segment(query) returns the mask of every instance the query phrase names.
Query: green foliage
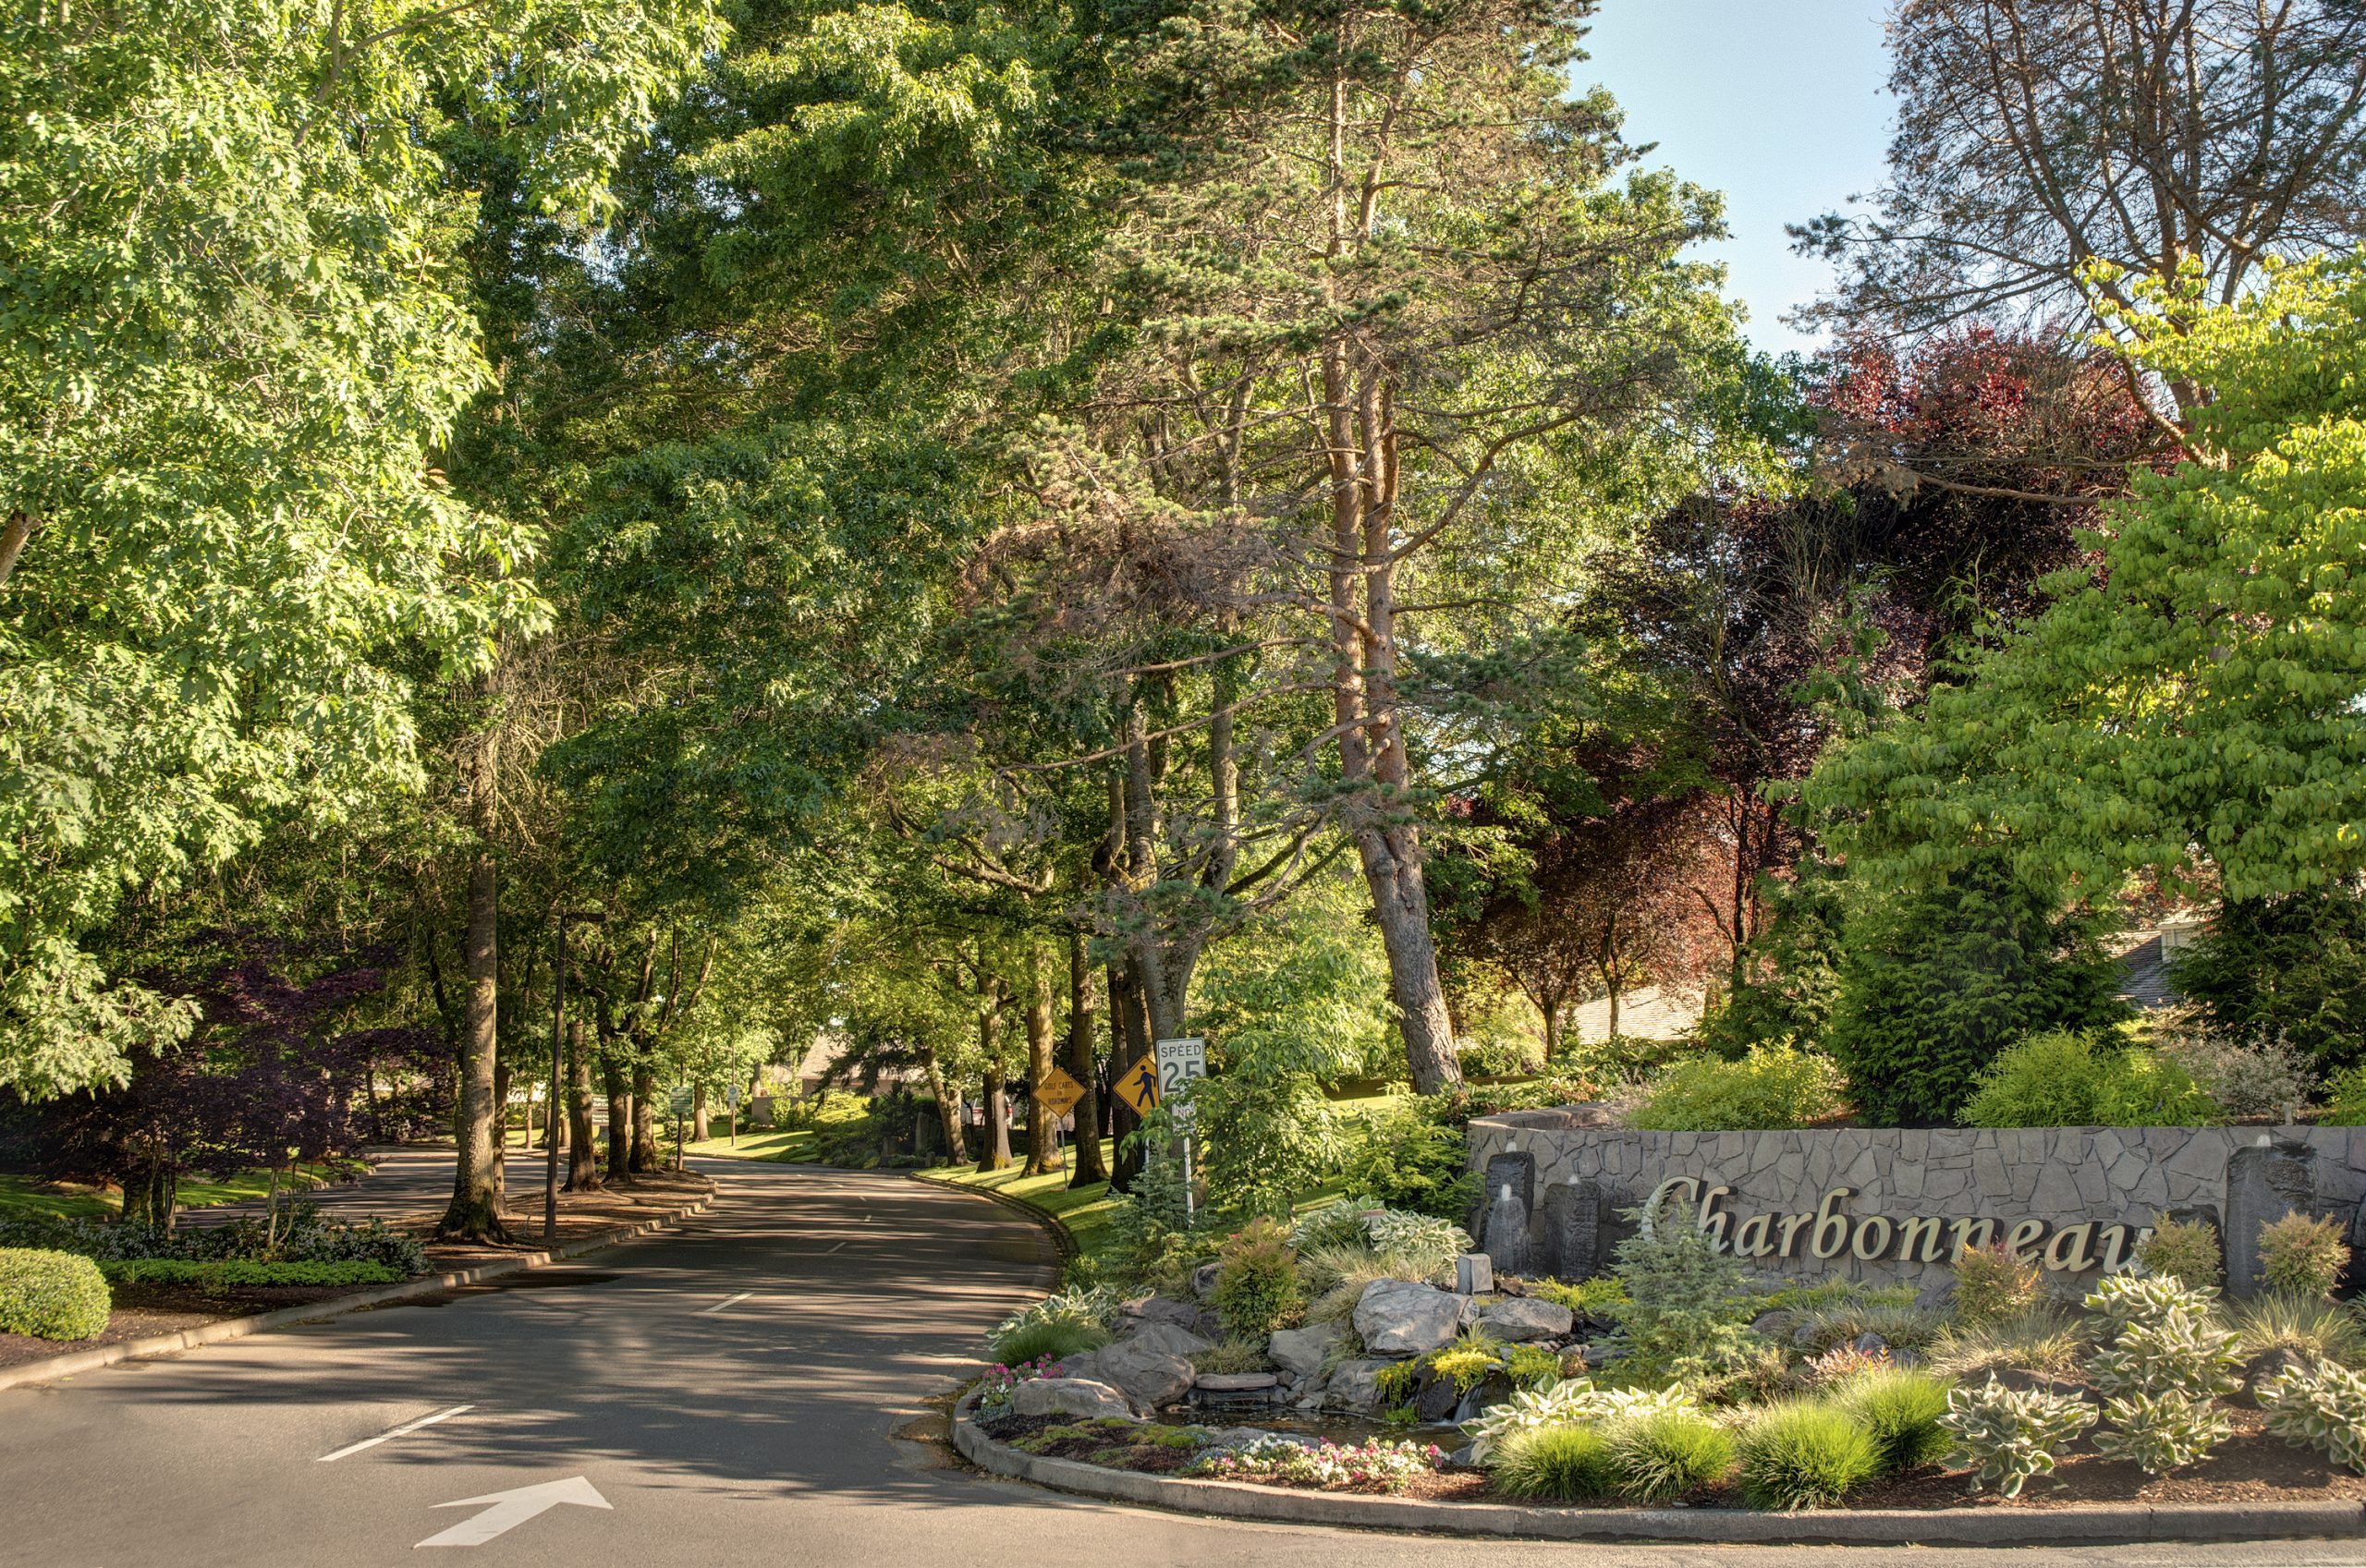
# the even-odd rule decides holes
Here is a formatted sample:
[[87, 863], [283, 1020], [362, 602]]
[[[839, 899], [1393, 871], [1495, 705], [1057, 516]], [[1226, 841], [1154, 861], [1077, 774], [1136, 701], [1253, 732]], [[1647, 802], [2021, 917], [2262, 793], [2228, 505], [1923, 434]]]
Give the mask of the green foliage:
[[1975, 858], [1934, 888], [1885, 900], [1849, 925], [1842, 966], [1843, 994], [1823, 1044], [1846, 1074], [1857, 1109], [1873, 1125], [1953, 1121], [1971, 1097], [1978, 1076], [2012, 1042], [2046, 1028], [2084, 1029], [2118, 1022], [2128, 1011], [2116, 996], [2116, 970], [2095, 946], [2091, 921], [2059, 913], [2055, 895], [2018, 880], [1999, 857]]
[[177, 1042], [194, 1022], [192, 1007], [125, 975], [88, 940], [132, 889], [168, 893], [254, 845], [283, 814], [344, 823], [421, 779], [416, 697], [485, 668], [498, 638], [539, 630], [548, 614], [520, 573], [536, 542], [527, 521], [476, 510], [437, 471], [463, 410], [493, 384], [467, 253], [483, 159], [505, 166], [503, 201], [528, 213], [588, 215], [604, 205], [606, 175], [721, 32], [707, 0], [515, 0], [498, 6], [370, 12], [329, 26], [310, 0], [199, 0], [162, 9], [15, 11], [0, 26], [0, 94], [11, 129], [0, 151], [0, 254], [8, 257], [10, 306], [0, 336], [0, 492], [25, 533], [0, 623], [0, 1082], [36, 1099], [125, 1078], [131, 1051]]
[[2319, 1295], [2300, 1295], [2268, 1294], [2227, 1304], [2223, 1309], [2246, 1361], [2278, 1350], [2311, 1360], [2330, 1360], [2353, 1367], [2366, 1366], [2366, 1327], [2348, 1305], [2335, 1303]]
[[1305, 1307], [1295, 1255], [1287, 1233], [1274, 1221], [1255, 1220], [1226, 1240], [1219, 1249], [1214, 1304], [1228, 1337], [1264, 1339], [1276, 1329], [1299, 1321]]
[[2040, 1306], [2018, 1317], [1997, 1319], [1945, 1330], [1933, 1343], [1932, 1368], [1945, 1375], [1963, 1379], [2004, 1369], [2025, 1370], [2049, 1376], [2066, 1376], [2074, 1373], [2082, 1346], [2078, 1332], [2049, 1307]]
[[1486, 1464], [1492, 1454], [1517, 1434], [1548, 1428], [1576, 1426], [1610, 1426], [1628, 1419], [1674, 1413], [1701, 1416], [1703, 1411], [1689, 1392], [1674, 1386], [1616, 1389], [1601, 1387], [1589, 1378], [1572, 1378], [1542, 1389], [1518, 1388], [1506, 1403], [1489, 1406], [1460, 1428], [1470, 1440], [1474, 1462]]
[[1497, 1489], [1515, 1498], [1568, 1503], [1593, 1503], [1611, 1496], [1620, 1480], [1607, 1436], [1595, 1427], [1562, 1425], [1537, 1428], [1515, 1433], [1502, 1443], [1490, 1465]]
[[1665, 1506], [1723, 1480], [1735, 1463], [1735, 1443], [1726, 1429], [1701, 1416], [1679, 1411], [1666, 1411], [1614, 1421], [1604, 1429], [1616, 1493], [1623, 1499], [1645, 1506]]
[[[2135, 867], [2177, 875], [2198, 852], [2214, 865], [2225, 897], [2235, 902], [2338, 887], [2366, 868], [2366, 662], [2358, 657], [2366, 598], [2354, 591], [2358, 519], [2366, 490], [2366, 261], [2349, 254], [2273, 272], [2265, 285], [2223, 306], [2201, 298], [2199, 277], [2121, 280], [2133, 303], [2108, 310], [2139, 363], [2170, 381], [2212, 391], [2189, 409], [2198, 457], [2165, 473], [2132, 471], [2133, 494], [2095, 539], [2103, 560], [2053, 579], [2054, 603], [1967, 658], [1959, 684], [1934, 688], [1918, 713], [1825, 757], [1807, 787], [1812, 804], [1839, 815], [1832, 842], [1858, 875], [1924, 884], [2005, 843], [2020, 872], [2041, 886], [2113, 887]], [[2092, 1020], [2055, 1016], [2023, 1025], [2082, 1027]]]
[[1985, 1247], [1965, 1249], [1956, 1258], [1952, 1303], [1957, 1320], [1967, 1327], [1977, 1327], [2023, 1317], [2039, 1304], [2043, 1291], [2038, 1264], [2022, 1258], [2009, 1247], [2000, 1243]]
[[2216, 1227], [2204, 1221], [2180, 1221], [2158, 1215], [2152, 1234], [2140, 1240], [2134, 1251], [2138, 1262], [2149, 1272], [2197, 1290], [2214, 1290], [2224, 1277], [2223, 1250]]
[[1772, 1407], [1743, 1429], [1737, 1446], [1742, 1499], [1752, 1508], [1786, 1512], [1836, 1506], [1854, 1489], [1880, 1474], [1884, 1455], [1873, 1436], [1848, 1409], [1830, 1404], [1798, 1401]]
[[1597, 1317], [1615, 1316], [1617, 1309], [1630, 1303], [1624, 1282], [1616, 1275], [1601, 1275], [1574, 1284], [1549, 1278], [1525, 1282], [1526, 1293], [1566, 1307], [1574, 1313]]
[[2032, 1036], [2005, 1051], [1976, 1080], [1974, 1094], [1962, 1113], [1966, 1124], [1982, 1127], [2200, 1125], [2218, 1119], [2218, 1108], [2175, 1061], [2101, 1037], [2055, 1029]]
[[2096, 1410], [2076, 1395], [2038, 1390], [2014, 1391], [1993, 1377], [1978, 1387], [1959, 1386], [1950, 1393], [1945, 1424], [1966, 1462], [1974, 1468], [1972, 1490], [1993, 1486], [2005, 1498], [2017, 1497], [2029, 1478], [2054, 1471], [2060, 1453], [2095, 1423]]
[[1432, 1353], [1423, 1358], [1434, 1375], [1451, 1381], [1458, 1392], [1466, 1392], [1503, 1366], [1499, 1345], [1466, 1339]]
[[2203, 1034], [2179, 1034], [2158, 1041], [2155, 1054], [2186, 1072], [2228, 1119], [2290, 1118], [2314, 1096], [2317, 1079], [2307, 1060], [2280, 1039], [2249, 1047], [2229, 1039]]
[[1738, 1062], [1700, 1057], [1670, 1067], [1653, 1083], [1647, 1100], [1627, 1119], [1631, 1127], [1653, 1130], [1750, 1130], [1802, 1127], [1831, 1118], [1842, 1109], [1839, 1071], [1828, 1058], [1784, 1043], [1754, 1045]]
[[182, 1284], [211, 1290], [242, 1286], [339, 1286], [396, 1282], [407, 1276], [381, 1263], [360, 1261], [331, 1262], [233, 1259], [213, 1261], [171, 1258], [112, 1260], [100, 1265], [103, 1275], [112, 1283]]
[[2262, 1228], [2257, 1244], [2262, 1279], [2270, 1290], [2299, 1296], [2330, 1297], [2349, 1265], [2351, 1250], [2338, 1221], [2295, 1210]]
[[1236, 1071], [1198, 1080], [1191, 1087], [1190, 1099], [1197, 1119], [1197, 1169], [1204, 1180], [1210, 1207], [1226, 1215], [1287, 1218], [1299, 1197], [1322, 1183], [1336, 1165], [1339, 1151], [1327, 1102], [1312, 1075]]
[[1738, 1260], [1715, 1250], [1712, 1238], [1687, 1222], [1680, 1207], [1656, 1216], [1641, 1215], [1639, 1232], [1619, 1244], [1616, 1253], [1616, 1274], [1629, 1299], [1613, 1312], [1628, 1360], [1621, 1368], [1678, 1379], [1713, 1376], [1738, 1365], [1753, 1341], [1745, 1325], [1758, 1307]]
[[57, 1251], [8, 1247], [0, 1249], [0, 1331], [51, 1340], [84, 1340], [95, 1337], [105, 1331], [111, 1308], [110, 1292], [98, 1266], [87, 1258]]
[[1564, 1374], [1561, 1353], [1534, 1344], [1522, 1343], [1509, 1346], [1502, 1353], [1501, 1365], [1506, 1378], [1518, 1388], [1535, 1389], [1548, 1386], [1560, 1380]]
[[2219, 1326], [2212, 1313], [2212, 1294], [2168, 1278], [2121, 1275], [2104, 1278], [2087, 1296], [2084, 1305], [2108, 1326], [2104, 1343], [2087, 1363], [2088, 1380], [2106, 1398], [2140, 1401], [2129, 1407], [2140, 1430], [2164, 1434], [2159, 1440], [2172, 1450], [2188, 1428], [2174, 1402], [2180, 1399], [2201, 1405], [2238, 1387], [2240, 1358], [2234, 1332]]
[[1835, 1399], [1870, 1433], [1879, 1452], [1881, 1476], [1899, 1476], [1941, 1459], [1953, 1448], [1955, 1440], [1944, 1425], [1952, 1382], [1929, 1373], [1899, 1367], [1878, 1367], [1857, 1374], [1839, 1387]]
[[1274, 1369], [1261, 1340], [1228, 1338], [1210, 1350], [1195, 1353], [1189, 1358], [1196, 1372], [1213, 1374], [1234, 1374], [1264, 1372]]
[[2106, 1399], [2103, 1407], [2106, 1427], [2094, 1439], [2096, 1449], [2106, 1456], [2132, 1461], [2149, 1474], [2161, 1475], [2206, 1458], [2211, 1450], [2233, 1432], [2230, 1417], [2208, 1398], [2173, 1392], [2127, 1393]]
[[1695, 1037], [1700, 1047], [1728, 1060], [1740, 1059], [1753, 1045], [1782, 1040], [1811, 1041], [1822, 1039], [1841, 995], [1840, 966], [1846, 910], [1839, 893], [1840, 878], [1814, 858], [1807, 858], [1791, 880], [1764, 882], [1766, 915], [1760, 935], [1749, 944], [1749, 980], [1703, 1017]]
[[1870, 1331], [1896, 1349], [1920, 1351], [1930, 1343], [1944, 1324], [1938, 1315], [1916, 1306], [1858, 1302], [1798, 1308], [1793, 1328], [1796, 1342], [1814, 1351], [1826, 1351], [1852, 1343]]
[[989, 1348], [996, 1362], [1012, 1367], [1045, 1359], [1059, 1361], [1108, 1343], [1111, 1336], [1106, 1330], [1092, 1324], [1066, 1319], [1035, 1319], [1000, 1329], [990, 1338]]
[[240, 1259], [322, 1263], [377, 1263], [403, 1278], [425, 1272], [429, 1260], [419, 1239], [373, 1217], [357, 1224], [329, 1221], [316, 1204], [300, 1200], [282, 1215], [275, 1228], [260, 1219], [247, 1218], [208, 1227], [173, 1230], [83, 1220], [35, 1219], [0, 1222], [0, 1246], [56, 1249], [104, 1261], [143, 1258]]
[[[2289, 1052], [2322, 1074], [2358, 1065], [2366, 1031], [2366, 906], [2354, 877], [2305, 892], [2224, 900], [2200, 941], [2171, 960], [2170, 982], [2210, 1027], [2226, 1036]], [[2244, 1114], [2277, 1114], [2299, 1094]]]
[[1375, 1375], [1374, 1385], [1382, 1405], [1389, 1407], [1398, 1406], [1411, 1398], [1418, 1381], [1419, 1368], [1413, 1361], [1399, 1361], [1384, 1367]]
[[1447, 1107], [1434, 1099], [1401, 1098], [1358, 1115], [1359, 1128], [1350, 1137], [1343, 1169], [1348, 1189], [1393, 1208], [1459, 1222], [1469, 1211], [1478, 1195], [1481, 1174], [1470, 1169], [1467, 1141], [1461, 1128], [1450, 1120]]
[[2356, 1473], [2366, 1474], [2366, 1380], [2348, 1368], [2329, 1363], [2301, 1364], [2287, 1367], [2262, 1380], [2258, 1390], [2261, 1405], [2268, 1412], [2268, 1431], [2289, 1442], [2315, 1450]]

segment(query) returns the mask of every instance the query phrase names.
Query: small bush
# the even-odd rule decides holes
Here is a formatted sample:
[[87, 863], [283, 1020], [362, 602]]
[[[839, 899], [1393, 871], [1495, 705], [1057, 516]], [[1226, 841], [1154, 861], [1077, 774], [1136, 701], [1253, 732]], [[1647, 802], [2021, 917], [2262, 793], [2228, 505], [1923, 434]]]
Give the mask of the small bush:
[[1629, 1301], [1623, 1282], [1613, 1275], [1600, 1275], [1572, 1285], [1551, 1278], [1525, 1282], [1527, 1294], [1560, 1305], [1579, 1316], [1610, 1317]]
[[2336, 1075], [2330, 1083], [2325, 1104], [2319, 1117], [2320, 1124], [2333, 1126], [2366, 1126], [2366, 1066], [2350, 1068]]
[[1868, 1370], [1848, 1380], [1838, 1392], [1836, 1402], [1855, 1417], [1872, 1436], [1880, 1453], [1880, 1473], [1884, 1476], [1901, 1475], [1941, 1459], [1955, 1444], [1944, 1424], [1950, 1385], [1942, 1379], [1920, 1371], [1891, 1367]]
[[2148, 1271], [2196, 1289], [2214, 1289], [2223, 1278], [2223, 1251], [2216, 1228], [2206, 1222], [2184, 1222], [2158, 1216], [2153, 1234], [2139, 1243], [2134, 1253], [2139, 1263]]
[[2103, 1411], [2109, 1427], [2095, 1439], [2096, 1451], [2107, 1456], [2133, 1461], [2149, 1474], [2163, 1475], [2203, 1458], [2233, 1430], [2227, 1415], [2208, 1399], [2176, 1391], [2153, 1393], [2133, 1393], [2106, 1400]]
[[1881, 1453], [1872, 1434], [1847, 1410], [1823, 1403], [1799, 1402], [1774, 1406], [1744, 1431], [1738, 1445], [1742, 1498], [1752, 1508], [1787, 1512], [1833, 1506], [1880, 1471]]
[[1734, 1465], [1735, 1445], [1728, 1432], [1704, 1417], [1679, 1412], [1665, 1412], [1616, 1422], [1604, 1432], [1615, 1489], [1623, 1499], [1645, 1505], [1669, 1504], [1721, 1480]]
[[1210, 1350], [1193, 1354], [1189, 1359], [1196, 1372], [1209, 1374], [1235, 1374], [1265, 1372], [1274, 1368], [1260, 1341], [1229, 1338]]
[[1564, 1374], [1560, 1353], [1535, 1344], [1518, 1344], [1508, 1347], [1503, 1354], [1502, 1366], [1506, 1378], [1518, 1387], [1530, 1388], [1548, 1386], [1560, 1380]]
[[2034, 1390], [2014, 1392], [1992, 1377], [1978, 1388], [1960, 1386], [1948, 1394], [1948, 1411], [1943, 1421], [1963, 1456], [1974, 1468], [1972, 1490], [1993, 1485], [2006, 1499], [2018, 1496], [2028, 1478], [2053, 1472], [2059, 1453], [2094, 1424], [2097, 1413], [2079, 1397]]
[[1282, 1227], [1270, 1220], [1255, 1220], [1226, 1241], [1219, 1249], [1214, 1305], [1228, 1337], [1263, 1340], [1274, 1330], [1301, 1320], [1305, 1306], [1295, 1254]]
[[1996, 1128], [2092, 1125], [2201, 1125], [2216, 1119], [2217, 1108], [2176, 1063], [2113, 1041], [2110, 1038], [2050, 1029], [2006, 1050], [1979, 1076], [1962, 1118], [1968, 1125]]
[[1502, 1366], [1498, 1346], [1491, 1342], [1465, 1339], [1433, 1353], [1426, 1358], [1433, 1375], [1451, 1381], [1458, 1392], [1467, 1392]]
[[2262, 1280], [2273, 1291], [2301, 1296], [2330, 1296], [2348, 1266], [2351, 1251], [2336, 1221], [2293, 1211], [2262, 1228], [2258, 1244]]
[[1512, 1436], [1495, 1454], [1492, 1467], [1497, 1487], [1512, 1497], [1570, 1503], [1597, 1502], [1615, 1492], [1619, 1479], [1607, 1437], [1591, 1426], [1557, 1426], [1530, 1429]]
[[1478, 1196], [1482, 1175], [1469, 1168], [1469, 1149], [1463, 1130], [1451, 1120], [1452, 1106], [1440, 1100], [1398, 1099], [1357, 1119], [1361, 1124], [1351, 1132], [1343, 1169], [1349, 1191], [1369, 1196], [1386, 1207], [1455, 1221], [1466, 1214]]
[[101, 1274], [113, 1283], [187, 1284], [205, 1288], [289, 1286], [323, 1287], [397, 1282], [404, 1275], [382, 1263], [352, 1261], [333, 1263], [250, 1260], [140, 1259], [102, 1262]]
[[2230, 1119], [2288, 1118], [2296, 1108], [2308, 1104], [2314, 1091], [2315, 1078], [2303, 1053], [2280, 1041], [2248, 1048], [2229, 1039], [2206, 1035], [2184, 1035], [2165, 1039], [2154, 1048], [2158, 1055], [2182, 1068]]
[[2262, 1380], [2259, 1391], [2260, 1403], [2268, 1413], [2267, 1430], [2288, 1442], [2315, 1450], [2356, 1472], [2366, 1475], [2366, 1379], [2337, 1365], [2296, 1365]]
[[1738, 1260], [1719, 1251], [1680, 1209], [1654, 1216], [1637, 1211], [1639, 1233], [1619, 1244], [1616, 1253], [1617, 1273], [1629, 1300], [1614, 1313], [1628, 1356], [1628, 1371], [1665, 1373], [1677, 1379], [1716, 1376], [1741, 1363], [1756, 1342], [1745, 1326], [1758, 1307]]
[[[2088, 1380], [2105, 1398], [2184, 1399], [2201, 1403], [2232, 1392], [2238, 1384], [2239, 1354], [2232, 1332], [2218, 1326], [2212, 1313], [2212, 1295], [2166, 1279], [2119, 1276], [2104, 1279], [2085, 1299], [2084, 1306], [2109, 1324], [2108, 1338], [2088, 1362]], [[2145, 1422], [2153, 1419], [2148, 1408], [2138, 1413]], [[2173, 1421], [2177, 1413], [2165, 1410], [2161, 1418]]]
[[1667, 1068], [1652, 1085], [1646, 1102], [1628, 1117], [1628, 1125], [1646, 1130], [1757, 1130], [1803, 1127], [1836, 1115], [1842, 1108], [1840, 1070], [1828, 1058], [1783, 1044], [1757, 1046], [1738, 1063], [1703, 1056]]
[[0, 1331], [57, 1341], [91, 1339], [105, 1331], [111, 1309], [110, 1291], [97, 1265], [88, 1258], [63, 1252], [30, 1249], [0, 1248]]
[[2039, 1304], [2043, 1291], [2038, 1265], [2021, 1258], [2001, 1242], [1989, 1247], [1968, 1248], [1956, 1258], [1953, 1302], [1958, 1322], [1970, 1328], [2023, 1317]]

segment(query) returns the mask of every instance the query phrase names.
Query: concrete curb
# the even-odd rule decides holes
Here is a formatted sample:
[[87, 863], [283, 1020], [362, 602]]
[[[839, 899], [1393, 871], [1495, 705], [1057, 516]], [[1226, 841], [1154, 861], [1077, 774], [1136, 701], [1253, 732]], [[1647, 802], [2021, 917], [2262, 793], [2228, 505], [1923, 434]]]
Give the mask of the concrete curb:
[[549, 1250], [502, 1258], [466, 1269], [362, 1291], [355, 1294], [75, 1352], [0, 1369], [0, 1391], [65, 1379], [127, 1360], [169, 1355], [212, 1343], [238, 1338], [299, 1322], [328, 1319], [368, 1307], [396, 1303], [476, 1283], [575, 1257], [652, 1233], [708, 1209], [717, 1198], [711, 1196], [651, 1220], [595, 1234]]
[[991, 1189], [968, 1186], [953, 1182], [935, 1179], [920, 1171], [908, 1172], [911, 1178], [937, 1189], [969, 1194], [989, 1199], [1034, 1222], [1049, 1234], [1058, 1254], [1057, 1265], [1062, 1272], [1080, 1255], [1080, 1248], [1072, 1233], [1058, 1217], [1022, 1200]]
[[2000, 1546], [2351, 1537], [2366, 1533], [2366, 1506], [2354, 1501], [2206, 1505], [2100, 1504], [2026, 1510], [1999, 1507], [1956, 1511], [1833, 1511], [1790, 1514], [1687, 1509], [1564, 1509], [1505, 1504], [1437, 1502], [1146, 1475], [1023, 1453], [984, 1435], [970, 1419], [974, 1394], [956, 1407], [952, 1439], [960, 1454], [989, 1473], [1081, 1495], [1193, 1513], [1262, 1521], [1473, 1536], [1552, 1539], [1748, 1544], [1973, 1545]]

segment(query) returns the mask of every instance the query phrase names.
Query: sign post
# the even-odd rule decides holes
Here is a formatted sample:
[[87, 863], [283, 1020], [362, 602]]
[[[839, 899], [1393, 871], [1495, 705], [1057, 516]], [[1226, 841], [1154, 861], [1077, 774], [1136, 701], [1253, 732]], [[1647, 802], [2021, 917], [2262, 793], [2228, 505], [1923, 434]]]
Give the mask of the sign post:
[[1176, 1110], [1176, 1120], [1185, 1128], [1181, 1148], [1188, 1219], [1195, 1214], [1190, 1127], [1194, 1114], [1187, 1086], [1206, 1076], [1205, 1047], [1203, 1038], [1184, 1038], [1156, 1040], [1154, 1049], [1160, 1100], [1181, 1095]]
[[731, 1148], [737, 1146], [736, 1112], [740, 1100], [740, 1090], [735, 1082], [726, 1087], [725, 1095], [729, 1121], [729, 1136]]
[[1035, 1088], [1033, 1096], [1039, 1114], [1048, 1113], [1052, 1120], [1056, 1148], [1058, 1141], [1058, 1122], [1079, 1103], [1084, 1093], [1084, 1088], [1073, 1076], [1055, 1065]]

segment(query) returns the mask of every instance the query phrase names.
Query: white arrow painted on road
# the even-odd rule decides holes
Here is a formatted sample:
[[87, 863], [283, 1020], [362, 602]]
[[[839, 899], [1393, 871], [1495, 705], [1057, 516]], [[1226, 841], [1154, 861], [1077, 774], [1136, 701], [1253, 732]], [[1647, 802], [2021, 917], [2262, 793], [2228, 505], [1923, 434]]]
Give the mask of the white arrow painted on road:
[[416, 1548], [477, 1546], [484, 1543], [558, 1505], [567, 1504], [608, 1510], [614, 1508], [585, 1477], [577, 1477], [435, 1505], [442, 1508], [482, 1506], [486, 1512], [416, 1544]]

